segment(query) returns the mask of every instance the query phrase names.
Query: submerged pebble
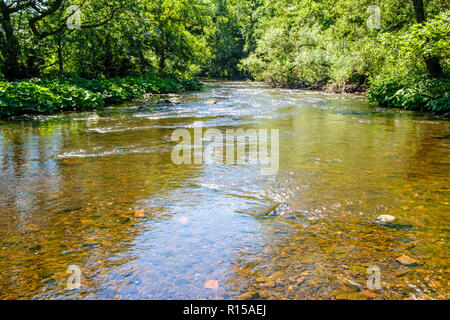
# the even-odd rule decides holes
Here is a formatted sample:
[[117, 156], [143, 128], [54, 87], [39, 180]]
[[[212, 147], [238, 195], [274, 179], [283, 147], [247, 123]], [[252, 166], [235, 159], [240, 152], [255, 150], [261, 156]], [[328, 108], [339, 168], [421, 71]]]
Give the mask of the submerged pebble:
[[389, 215], [381, 215], [377, 218], [377, 222], [382, 223], [390, 223], [396, 220], [396, 217]]
[[267, 215], [269, 217], [278, 217], [282, 215], [289, 207], [289, 203], [285, 202], [282, 203], [271, 208], [271, 209]]
[[217, 280], [207, 280], [205, 283], [204, 287], [208, 289], [217, 289], [219, 288], [219, 284]]
[[407, 256], [402, 256], [397, 258], [396, 257], [396, 261], [403, 265], [408, 266], [414, 265], [417, 264], [417, 261]]
[[143, 210], [139, 210], [137, 211], [136, 211], [134, 215], [136, 219], [137, 218], [140, 218], [145, 216], [145, 212]]
[[257, 292], [255, 291], [249, 291], [244, 293], [239, 296], [239, 300], [249, 300], [253, 298], [257, 295]]

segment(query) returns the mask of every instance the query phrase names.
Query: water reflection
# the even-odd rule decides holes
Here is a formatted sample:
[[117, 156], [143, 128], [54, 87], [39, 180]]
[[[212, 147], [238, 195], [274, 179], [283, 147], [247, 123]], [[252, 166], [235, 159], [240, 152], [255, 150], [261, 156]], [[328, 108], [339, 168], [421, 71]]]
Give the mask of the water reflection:
[[[165, 106], [147, 105], [138, 108], [131, 104], [104, 109], [97, 119], [86, 113], [24, 119], [0, 125], [1, 178], [0, 183], [0, 297], [4, 299], [23, 298], [50, 298], [197, 299], [201, 298], [286, 299], [448, 298], [449, 269], [448, 224], [449, 149], [449, 123], [443, 120], [396, 110], [385, 110], [366, 106], [361, 97], [333, 95], [304, 91], [278, 90], [242, 83], [218, 83], [203, 92], [183, 95], [183, 104]], [[193, 121], [204, 121], [204, 127], [226, 128], [263, 128], [280, 130], [280, 173], [276, 176], [264, 177], [256, 165], [228, 165], [176, 166], [169, 160], [173, 144], [169, 138], [175, 128], [192, 128]], [[82, 273], [82, 288], [77, 291], [66, 291], [67, 267], [71, 264], [80, 265]], [[376, 292], [366, 289], [367, 269], [370, 265], [380, 265], [383, 290]], [[273, 204], [289, 202], [289, 215], [284, 218], [269, 219], [264, 216]], [[396, 224], [389, 228], [373, 223], [380, 213], [397, 217]], [[416, 259], [418, 266], [402, 266], [394, 259], [403, 255]], [[219, 280], [219, 290], [204, 289], [206, 280]], [[134, 214], [138, 210], [147, 213], [139, 219]]]

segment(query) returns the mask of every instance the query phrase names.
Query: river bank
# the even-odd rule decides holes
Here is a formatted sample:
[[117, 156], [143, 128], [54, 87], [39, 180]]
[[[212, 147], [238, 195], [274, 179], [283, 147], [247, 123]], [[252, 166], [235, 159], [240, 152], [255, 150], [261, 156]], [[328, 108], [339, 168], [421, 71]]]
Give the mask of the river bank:
[[[284, 89], [307, 90], [323, 91], [327, 93], [344, 94], [358, 94], [367, 97], [367, 101], [372, 104], [387, 108], [394, 108], [427, 113], [447, 118], [450, 117], [450, 78], [434, 79], [421, 78], [414, 81], [400, 81], [391, 79], [387, 79], [371, 84], [363, 82], [348, 83], [344, 82], [340, 84], [324, 79], [316, 81], [311, 81], [296, 79], [290, 81], [278, 82], [270, 78], [261, 80], [266, 84], [272, 88]], [[211, 82], [226, 81], [218, 79], [200, 78], [201, 80]], [[246, 81], [255, 81], [252, 79]]]
[[32, 115], [41, 114], [53, 114], [65, 111], [83, 111], [99, 109], [107, 105], [115, 104], [161, 94], [176, 93], [184, 91], [198, 90], [202, 88], [202, 84], [197, 79], [179, 80], [168, 78], [163, 78], [153, 75], [146, 76], [105, 79], [106, 78], [94, 79], [73, 78], [51, 79], [33, 79], [11, 82], [0, 82], [0, 118], [8, 118], [28, 114]]
[[[48, 115], [66, 111], [82, 111], [97, 110], [109, 105], [133, 101], [140, 103], [152, 102], [157, 104], [172, 103], [179, 103], [178, 98], [169, 99], [159, 96], [163, 94], [176, 94], [188, 91], [202, 90], [204, 83], [219, 83], [225, 81], [220, 79], [200, 78], [185, 80], [165, 79], [152, 74], [147, 76], [104, 79], [65, 78], [61, 79], [34, 79], [12, 82], [0, 82], [0, 118], [5, 120], [24, 115]], [[352, 84], [341, 87], [322, 81], [317, 82], [299, 81], [288, 86], [277, 84], [268, 80], [264, 82], [271, 88], [321, 91], [326, 93], [355, 94], [367, 97], [368, 102], [382, 107], [403, 109], [428, 113], [446, 118], [450, 117], [450, 80], [445, 79], [427, 80], [418, 83], [413, 87], [407, 87], [391, 81], [370, 87], [365, 84]]]
[[298, 80], [287, 85], [275, 83], [269, 79], [265, 81], [270, 86], [276, 88], [299, 89], [319, 90], [331, 93], [354, 93], [366, 95], [368, 102], [376, 104], [383, 107], [392, 108], [397, 108], [422, 112], [426, 112], [446, 117], [450, 117], [450, 78], [436, 79], [425, 79], [416, 79], [416, 81], [402, 81], [390, 79], [379, 81], [371, 85], [363, 82], [338, 84], [324, 80], [314, 82], [308, 81]]

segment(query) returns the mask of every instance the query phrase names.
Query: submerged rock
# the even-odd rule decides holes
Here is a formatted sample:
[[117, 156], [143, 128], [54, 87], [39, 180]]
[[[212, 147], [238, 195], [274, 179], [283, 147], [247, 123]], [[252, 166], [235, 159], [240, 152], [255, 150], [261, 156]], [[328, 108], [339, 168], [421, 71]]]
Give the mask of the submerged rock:
[[[437, 139], [442, 140], [450, 140], [450, 134], [447, 134], [447, 135], [439, 137], [435, 138]], [[448, 114], [449, 115], [450, 117], [450, 114]]]
[[305, 278], [303, 277], [302, 277], [298, 279], [296, 283], [296, 286], [300, 286], [305, 282]]
[[381, 215], [376, 219], [375, 223], [385, 227], [393, 229], [402, 230], [412, 229], [413, 225], [404, 221], [394, 222], [398, 219], [396, 217], [389, 215]]
[[258, 295], [257, 291], [249, 291], [244, 293], [239, 296], [239, 300], [249, 300], [253, 298]]
[[207, 289], [218, 289], [219, 287], [219, 282], [216, 280], [207, 280], [205, 283], [204, 287]]
[[145, 216], [145, 212], [143, 210], [139, 210], [135, 212], [134, 215], [135, 218], [140, 218]]
[[278, 217], [282, 215], [289, 207], [289, 203], [288, 202], [284, 202], [282, 203], [277, 205], [271, 208], [268, 212], [266, 216], [269, 217]]
[[359, 291], [359, 290], [363, 290], [363, 286], [360, 284], [350, 279], [344, 278], [343, 277], [343, 282], [352, 286]]
[[173, 98], [170, 99], [170, 100], [172, 104], [180, 104], [182, 103], [180, 99], [181, 98], [175, 97]]
[[92, 115], [87, 118], [90, 120], [98, 120], [102, 118], [96, 114]]
[[365, 115], [369, 116], [373, 114], [369, 112], [347, 111], [339, 111], [337, 112], [333, 112], [334, 114], [339, 115]]
[[182, 102], [179, 97], [172, 97], [170, 98], [162, 99], [157, 102], [157, 104], [167, 105], [169, 104], [178, 105], [176, 104], [181, 104]]
[[378, 298], [378, 294], [376, 292], [369, 290], [363, 290], [365, 291], [360, 292], [364, 295], [369, 298], [374, 299]]
[[270, 280], [269, 281], [260, 283], [259, 286], [261, 288], [271, 288], [275, 287], [276, 283], [274, 282], [276, 281]]
[[158, 101], [158, 104], [171, 104], [172, 102], [171, 101], [167, 99], [163, 99], [163, 100]]
[[270, 294], [268, 290], [260, 290], [258, 293], [259, 297], [265, 299], [269, 298], [270, 296]]
[[377, 222], [380, 223], [384, 224], [388, 223], [392, 223], [393, 222], [396, 220], [396, 217], [389, 215], [381, 215], [377, 218]]
[[401, 264], [406, 266], [410, 266], [418, 264], [417, 263], [417, 261], [407, 256], [403, 256], [396, 258], [396, 261]]

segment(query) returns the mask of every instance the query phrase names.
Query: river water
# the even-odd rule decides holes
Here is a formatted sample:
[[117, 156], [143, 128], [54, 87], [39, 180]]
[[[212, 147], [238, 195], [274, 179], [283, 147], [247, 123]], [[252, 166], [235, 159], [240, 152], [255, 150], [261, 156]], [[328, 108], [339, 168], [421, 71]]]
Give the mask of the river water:
[[[72, 113], [28, 118], [0, 123], [0, 299], [6, 299], [397, 299], [448, 299], [450, 282], [449, 231], [449, 145], [450, 123], [442, 119], [410, 112], [367, 106], [364, 97], [310, 91], [270, 89], [262, 85], [237, 82], [209, 83], [204, 91], [180, 95], [181, 104], [156, 105], [131, 103], [102, 109], [95, 118], [92, 113]], [[262, 175], [258, 164], [223, 164], [175, 165], [170, 157], [176, 142], [171, 141], [172, 132], [180, 128], [191, 130], [195, 121], [202, 121], [204, 129], [278, 129], [280, 161], [278, 174]], [[367, 282], [370, 265], [380, 268], [381, 290], [371, 290]], [[79, 266], [81, 287], [70, 290], [66, 285], [72, 274], [67, 272], [70, 265]], [[286, 203], [282, 217], [267, 217], [267, 213], [279, 203]], [[395, 222], [387, 225], [375, 223], [379, 215], [395, 215]], [[403, 255], [415, 260], [414, 264], [404, 265], [395, 260]]]

